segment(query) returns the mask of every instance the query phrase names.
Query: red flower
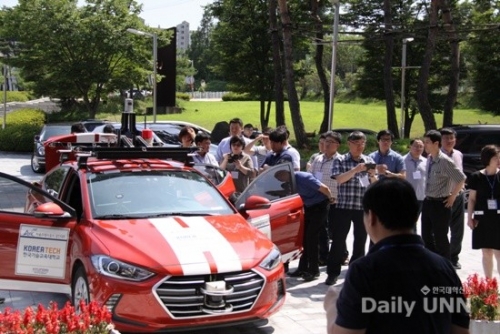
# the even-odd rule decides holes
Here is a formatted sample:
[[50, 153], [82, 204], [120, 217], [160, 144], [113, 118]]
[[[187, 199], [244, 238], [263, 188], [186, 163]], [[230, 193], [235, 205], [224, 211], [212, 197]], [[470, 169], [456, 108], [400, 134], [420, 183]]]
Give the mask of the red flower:
[[0, 311], [0, 333], [17, 334], [108, 334], [113, 327], [111, 323], [111, 315], [106, 307], [98, 305], [94, 300], [87, 305], [83, 301], [79, 304], [81, 312], [77, 314], [74, 307], [68, 302], [63, 308], [59, 310], [57, 304], [52, 302], [47, 309], [42, 305], [38, 305], [36, 312], [29, 306], [22, 315], [19, 310], [13, 311], [8, 308], [2, 313]]
[[470, 313], [471, 319], [482, 320], [496, 320], [499, 314], [499, 300], [498, 281], [494, 278], [481, 278], [476, 274], [475, 274], [468, 277], [467, 282], [463, 284], [464, 295], [468, 298], [470, 305]]

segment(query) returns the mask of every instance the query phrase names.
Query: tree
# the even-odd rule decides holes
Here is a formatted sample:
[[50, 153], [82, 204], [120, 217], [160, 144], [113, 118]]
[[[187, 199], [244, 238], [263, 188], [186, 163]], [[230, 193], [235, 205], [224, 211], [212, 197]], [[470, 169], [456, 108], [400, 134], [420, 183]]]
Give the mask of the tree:
[[210, 7], [205, 7], [200, 25], [197, 30], [192, 33], [190, 46], [187, 52], [188, 57], [196, 64], [196, 70], [197, 72], [195, 76], [197, 82], [204, 80], [208, 82], [212, 80], [221, 80], [224, 78], [214, 72], [212, 65], [218, 61], [213, 51], [212, 34], [216, 25]]
[[281, 18], [283, 33], [283, 42], [284, 46], [283, 50], [284, 58], [285, 76], [292, 121], [294, 130], [298, 148], [308, 147], [308, 139], [306, 135], [304, 125], [300, 111], [300, 105], [295, 85], [295, 79], [293, 65], [292, 29], [292, 23], [290, 18], [290, 14], [288, 9], [287, 0], [278, 0], [278, 4]]
[[208, 7], [211, 11], [211, 15], [218, 20], [211, 34], [211, 45], [212, 59], [218, 59], [210, 65], [213, 71], [225, 79], [232, 91], [244, 93], [248, 93], [260, 102], [260, 117], [262, 126], [267, 126], [270, 114], [266, 112], [265, 103], [273, 99], [274, 73], [273, 65], [269, 60], [273, 57], [270, 41], [267, 0], [226, 0], [215, 2]]
[[[11, 62], [20, 69], [25, 80], [32, 83], [35, 94], [61, 98], [63, 100], [75, 101], [81, 98], [90, 118], [94, 117], [101, 99], [106, 93], [131, 86], [135, 83], [144, 81], [144, 71], [136, 64], [143, 64], [144, 68], [151, 68], [151, 51], [151, 39], [133, 38], [132, 34], [126, 32], [127, 27], [147, 30], [138, 16], [142, 8], [135, 1], [89, 0], [79, 8], [76, 0], [20, 0], [18, 5], [6, 11], [3, 27], [9, 39], [17, 41], [21, 46], [21, 50]], [[166, 40], [162, 32], [158, 32], [162, 40]], [[148, 62], [142, 58], [149, 53]], [[37, 33], [32, 33], [35, 26]]]
[[[277, 7], [277, 0], [269, 0], [269, 24], [270, 28], [273, 57], [274, 79], [274, 86], [276, 110], [276, 125], [285, 125], [284, 102], [284, 94], [282, 70], [282, 65], [281, 58], [282, 60], [281, 50], [280, 35], [278, 26]], [[270, 104], [269, 104], [267, 112], [269, 112]]]
[[469, 42], [469, 53], [472, 57], [473, 78], [474, 96], [482, 109], [492, 112], [497, 115], [500, 114], [500, 97], [498, 93], [498, 88], [500, 84], [500, 52], [498, 48], [500, 44], [500, 37], [498, 31], [500, 24], [500, 18], [498, 2], [492, 2], [488, 0], [481, 0], [474, 3], [472, 16], [472, 20], [477, 29], [472, 33]]
[[329, 117], [329, 111], [331, 102], [329, 93], [331, 88], [328, 82], [323, 64], [324, 45], [323, 44], [324, 37], [323, 24], [324, 18], [322, 14], [324, 13], [324, 1], [311, 0], [311, 15], [313, 19], [315, 29], [315, 35], [314, 40], [316, 45], [314, 59], [317, 75], [320, 82], [324, 98], [323, 120], [320, 127], [320, 132], [323, 133], [329, 130], [331, 125], [328, 123]]

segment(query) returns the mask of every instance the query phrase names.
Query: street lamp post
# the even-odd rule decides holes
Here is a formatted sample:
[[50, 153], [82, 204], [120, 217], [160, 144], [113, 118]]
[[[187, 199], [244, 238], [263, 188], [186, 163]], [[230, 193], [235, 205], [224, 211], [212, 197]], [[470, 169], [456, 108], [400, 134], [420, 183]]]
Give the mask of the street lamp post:
[[334, 101], [335, 79], [337, 51], [338, 37], [338, 28], [339, 14], [340, 0], [331, 0], [335, 11], [334, 15], [333, 32], [332, 51], [331, 72], [330, 98], [329, 112], [328, 119], [328, 130], [332, 129], [333, 116], [334, 108]]
[[4, 100], [4, 111], [3, 118], [2, 129], [5, 129], [6, 125], [7, 107], [7, 65], [3, 64], [4, 80], [3, 88]]
[[150, 33], [138, 30], [132, 28], [128, 28], [127, 31], [134, 34], [144, 36], [152, 37], [153, 41], [153, 81], [152, 79], [153, 87], [153, 123], [156, 123], [157, 107], [157, 34], [155, 33]]
[[403, 42], [402, 49], [402, 60], [401, 69], [402, 73], [401, 78], [401, 116], [400, 133], [400, 137], [404, 139], [405, 119], [405, 76], [406, 64], [407, 42], [413, 41], [413, 38], [405, 38], [401, 41]]

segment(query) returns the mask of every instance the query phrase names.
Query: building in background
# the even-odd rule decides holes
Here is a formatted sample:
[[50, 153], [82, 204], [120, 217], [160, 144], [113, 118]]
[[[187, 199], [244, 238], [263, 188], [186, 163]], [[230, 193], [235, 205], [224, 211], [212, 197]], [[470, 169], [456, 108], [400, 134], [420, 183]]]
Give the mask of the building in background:
[[179, 50], [186, 51], [190, 44], [190, 36], [189, 23], [185, 21], [182, 22], [182, 23], [176, 26], [176, 44], [177, 50]]

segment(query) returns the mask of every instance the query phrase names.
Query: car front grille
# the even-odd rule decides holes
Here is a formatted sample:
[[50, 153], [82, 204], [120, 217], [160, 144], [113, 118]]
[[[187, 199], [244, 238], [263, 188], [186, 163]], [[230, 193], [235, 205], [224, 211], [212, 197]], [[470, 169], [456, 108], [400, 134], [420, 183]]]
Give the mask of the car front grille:
[[243, 312], [251, 309], [258, 297], [264, 285], [264, 278], [254, 271], [246, 271], [207, 275], [183, 276], [170, 276], [157, 286], [155, 290], [158, 297], [171, 315], [175, 318], [183, 318], [205, 316], [213, 316], [214, 314], [207, 311], [206, 297], [203, 292], [207, 282], [224, 281], [228, 287], [234, 289], [231, 293], [223, 297], [225, 308], [216, 314], [223, 314], [239, 312]]

